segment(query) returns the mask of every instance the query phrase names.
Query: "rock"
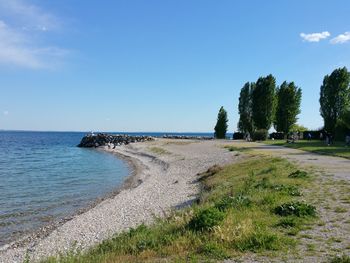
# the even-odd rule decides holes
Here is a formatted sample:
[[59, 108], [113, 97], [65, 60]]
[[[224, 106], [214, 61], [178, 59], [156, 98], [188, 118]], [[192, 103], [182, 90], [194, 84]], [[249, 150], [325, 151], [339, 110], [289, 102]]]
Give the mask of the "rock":
[[89, 134], [84, 136], [78, 146], [79, 147], [93, 147], [106, 146], [116, 148], [114, 147], [126, 144], [137, 142], [151, 141], [155, 139], [154, 138], [150, 136], [140, 136], [118, 135], [113, 135], [103, 134], [101, 133], [96, 135], [94, 134]]

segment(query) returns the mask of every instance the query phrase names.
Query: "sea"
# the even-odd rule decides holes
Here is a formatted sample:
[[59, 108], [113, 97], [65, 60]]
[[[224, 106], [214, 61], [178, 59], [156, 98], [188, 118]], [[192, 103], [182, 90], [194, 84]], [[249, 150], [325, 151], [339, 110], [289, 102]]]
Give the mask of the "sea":
[[[20, 239], [48, 225], [62, 221], [91, 206], [98, 200], [109, 195], [119, 187], [130, 173], [130, 168], [126, 162], [109, 153], [92, 149], [75, 147], [86, 133], [82, 132], [44, 132], [22, 131], [0, 131], [0, 247], [7, 244]], [[213, 136], [213, 133], [161, 133], [139, 132], [124, 133], [112, 132], [116, 134], [145, 135], [159, 137], [166, 135]]]

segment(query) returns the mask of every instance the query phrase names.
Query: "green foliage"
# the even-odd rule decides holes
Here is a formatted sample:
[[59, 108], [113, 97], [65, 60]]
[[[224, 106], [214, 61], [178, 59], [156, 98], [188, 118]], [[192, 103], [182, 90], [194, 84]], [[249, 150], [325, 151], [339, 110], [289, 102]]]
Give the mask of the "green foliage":
[[225, 108], [221, 107], [218, 114], [217, 121], [215, 128], [214, 127], [215, 133], [215, 137], [219, 139], [224, 139], [226, 136], [227, 129], [228, 127], [227, 123], [228, 121], [227, 116], [227, 112], [223, 109]]
[[239, 193], [239, 194], [233, 197], [231, 196], [226, 196], [220, 200], [220, 201], [215, 204], [215, 207], [221, 211], [224, 211], [228, 209], [228, 208], [232, 208], [249, 207], [252, 203], [252, 202], [249, 197], [241, 193]]
[[307, 129], [305, 126], [297, 124], [293, 124], [290, 129], [290, 132], [299, 132], [304, 133], [302, 132], [308, 131], [308, 127]]
[[260, 129], [255, 131], [254, 132], [252, 138], [255, 141], [265, 141], [267, 139], [268, 135], [268, 131], [264, 129]]
[[350, 74], [346, 67], [335, 69], [330, 75], [325, 75], [320, 91], [320, 113], [324, 120], [324, 126], [325, 130], [334, 134], [337, 122], [344, 112], [350, 105]]
[[286, 203], [279, 206], [274, 209], [274, 211], [277, 215], [284, 216], [295, 216], [299, 217], [316, 216], [316, 209], [314, 206], [301, 202], [289, 202], [291, 203]]
[[211, 242], [207, 242], [199, 249], [199, 253], [204, 254], [212, 258], [219, 259], [226, 259], [230, 257], [228, 255], [222, 247], [216, 243]]
[[282, 218], [278, 224], [276, 225], [279, 226], [286, 228], [290, 228], [295, 227], [299, 224], [299, 222], [298, 218], [291, 216], [290, 217], [286, 217]]
[[252, 92], [254, 88], [254, 83], [251, 83], [247, 82], [242, 88], [240, 93], [238, 109], [240, 117], [239, 119], [238, 126], [239, 131], [246, 133], [252, 134], [253, 130], [254, 130], [253, 126], [252, 111]]
[[348, 108], [344, 110], [340, 117], [339, 121], [342, 126], [346, 127], [346, 129], [350, 130], [350, 108]]
[[219, 225], [223, 220], [225, 216], [225, 214], [217, 209], [212, 207], [210, 208], [206, 208], [201, 210], [195, 214], [195, 215], [190, 221], [188, 225], [191, 230], [198, 231], [206, 231], [210, 230], [215, 226]]
[[252, 251], [256, 252], [262, 250], [277, 250], [279, 247], [279, 243], [278, 245], [279, 240], [278, 236], [276, 234], [267, 232], [268, 231], [262, 231], [259, 229], [253, 233], [246, 238], [234, 244], [235, 247], [241, 251]]
[[308, 176], [307, 172], [299, 170], [296, 171], [288, 175], [289, 178], [307, 178]]
[[256, 187], [254, 188], [267, 189], [275, 191], [282, 192], [289, 195], [294, 196], [301, 196], [301, 194], [297, 186], [295, 185], [278, 184], [274, 184], [270, 182], [267, 178], [264, 178], [254, 186]]
[[287, 83], [286, 81], [277, 89], [276, 96], [277, 100], [275, 120], [275, 127], [278, 132], [283, 132], [287, 135], [290, 130], [297, 120], [297, 116], [300, 112], [301, 95], [302, 95], [301, 89], [295, 86], [294, 82]]
[[332, 258], [331, 258], [329, 262], [332, 263], [350, 263], [350, 257], [346, 255], [341, 255], [343, 256], [336, 256]]
[[271, 74], [265, 77], [261, 77], [258, 79], [252, 92], [252, 115], [254, 126], [258, 129], [262, 129], [269, 130], [273, 121], [275, 109], [275, 92], [276, 88], [275, 79]]

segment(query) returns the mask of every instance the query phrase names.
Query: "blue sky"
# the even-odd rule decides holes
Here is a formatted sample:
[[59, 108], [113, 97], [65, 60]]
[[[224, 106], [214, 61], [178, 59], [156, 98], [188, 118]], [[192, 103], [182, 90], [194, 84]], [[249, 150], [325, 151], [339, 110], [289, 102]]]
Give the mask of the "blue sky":
[[309, 128], [322, 127], [322, 120], [319, 114], [319, 91], [324, 75], [339, 67], [345, 66], [350, 67], [350, 0], [325, 1], [313, 0], [249, 1], [166, 0], [94, 1], [65, 0], [55, 1], [33, 0], [0, 0], [0, 129], [58, 130], [145, 131], [212, 131], [221, 105], [229, 112], [229, 131], [235, 130], [238, 119], [237, 106], [240, 89], [248, 81], [255, 81], [258, 77], [273, 73], [279, 85], [285, 80], [294, 82], [303, 89], [302, 105], [299, 123]]

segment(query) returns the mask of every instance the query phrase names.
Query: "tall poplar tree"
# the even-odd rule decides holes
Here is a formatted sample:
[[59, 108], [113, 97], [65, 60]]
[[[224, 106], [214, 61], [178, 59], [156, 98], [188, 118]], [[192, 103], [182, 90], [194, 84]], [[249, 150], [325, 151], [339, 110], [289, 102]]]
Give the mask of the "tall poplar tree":
[[251, 83], [247, 82], [242, 88], [240, 93], [238, 109], [240, 117], [239, 119], [238, 126], [239, 131], [246, 133], [252, 134], [253, 130], [254, 130], [253, 126], [252, 111], [252, 91], [255, 83]]
[[320, 89], [320, 113], [324, 120], [324, 129], [334, 135], [337, 122], [350, 104], [350, 74], [345, 66], [334, 70], [330, 75], [326, 75], [323, 80], [323, 83]]
[[258, 79], [252, 92], [252, 116], [255, 128], [260, 129], [269, 130], [273, 121], [274, 117], [275, 105], [275, 92], [276, 88], [275, 79], [271, 74], [265, 77], [261, 77]]
[[215, 133], [215, 137], [218, 139], [224, 139], [226, 136], [227, 129], [228, 127], [227, 122], [228, 122], [226, 110], [222, 107], [221, 107], [218, 114], [217, 121], [215, 128], [214, 127]]
[[274, 125], [275, 123], [275, 129], [279, 132], [284, 132], [285, 136], [290, 131], [291, 127], [295, 124], [297, 120], [297, 116], [300, 112], [300, 106], [302, 93], [301, 89], [295, 86], [294, 82], [287, 83], [285, 80], [279, 88], [277, 88], [276, 95], [276, 109]]

